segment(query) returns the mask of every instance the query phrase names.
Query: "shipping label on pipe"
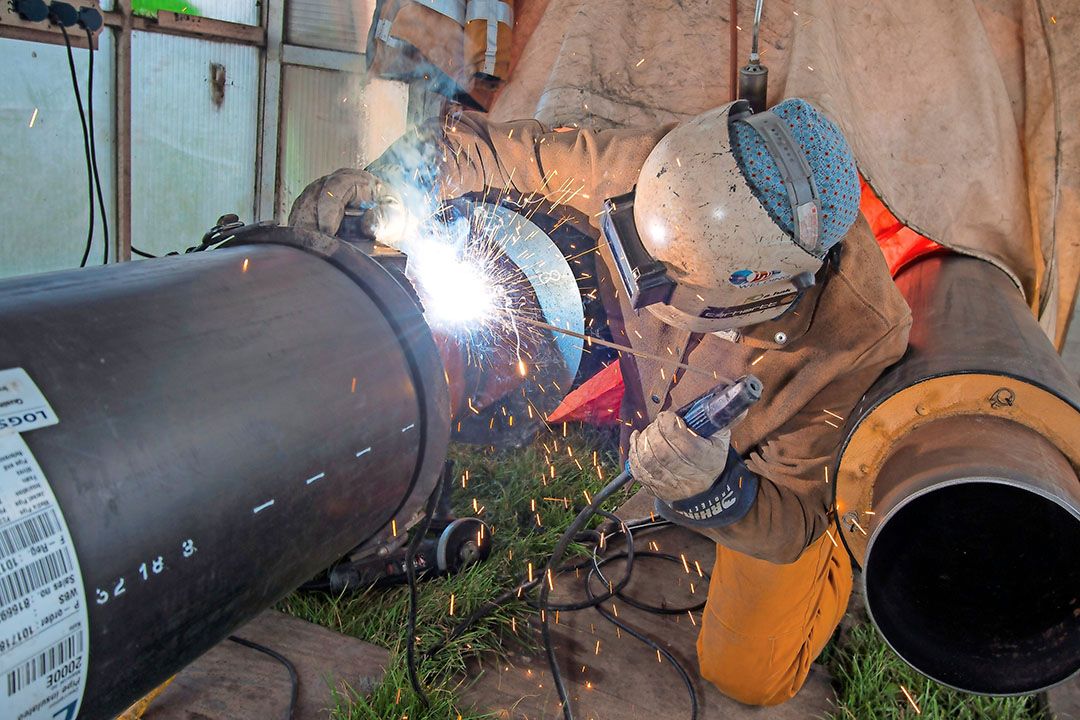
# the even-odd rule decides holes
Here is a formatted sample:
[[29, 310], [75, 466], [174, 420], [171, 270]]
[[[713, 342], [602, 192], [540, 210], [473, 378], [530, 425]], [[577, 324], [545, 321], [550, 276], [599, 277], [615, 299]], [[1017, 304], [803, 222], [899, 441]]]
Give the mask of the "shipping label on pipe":
[[83, 582], [70, 533], [48, 481], [21, 435], [0, 432], [0, 718], [7, 720], [72, 720], [76, 717], [85, 687], [89, 656], [89, 625]]
[[25, 370], [21, 368], [0, 370], [0, 434], [9, 434], [13, 432], [23, 432], [57, 424], [59, 420], [41, 392]]

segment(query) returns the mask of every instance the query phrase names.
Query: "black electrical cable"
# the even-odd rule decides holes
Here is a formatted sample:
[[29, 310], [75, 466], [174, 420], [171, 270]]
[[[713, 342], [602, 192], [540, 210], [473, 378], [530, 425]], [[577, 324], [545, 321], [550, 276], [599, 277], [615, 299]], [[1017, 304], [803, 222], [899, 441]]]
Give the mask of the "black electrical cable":
[[87, 121], [78, 84], [77, 75], [72, 47], [68, 33], [63, 24], [58, 24], [63, 36], [66, 47], [73, 89], [82, 126], [87, 175], [89, 202], [89, 223], [87, 239], [83, 255], [79, 267], [86, 267], [93, 241], [95, 217], [94, 196], [94, 177], [91, 154], [91, 149]]
[[[543, 611], [570, 612], [592, 608], [597, 604], [616, 596], [630, 583], [635, 555], [633, 534], [627, 529], [623, 529], [622, 534], [625, 534], [627, 550], [619, 555], [627, 559], [624, 577], [614, 585], [608, 584], [608, 590], [602, 595], [582, 602], [559, 604], [555, 605], [548, 602], [542, 605], [538, 602], [536, 607]], [[595, 514], [606, 518], [617, 524], [622, 524], [618, 517], [610, 513], [597, 509]], [[595, 547], [594, 550], [594, 558], [590, 564], [595, 565]], [[548, 590], [554, 582], [554, 577], [552, 577]]]
[[[431, 657], [446, 645], [459, 637], [478, 621], [488, 616], [510, 601], [523, 598], [525, 594], [536, 588], [543, 578], [532, 579], [532, 581], [522, 579], [518, 585], [478, 608], [460, 621], [442, 641], [427, 651], [426, 656]], [[616, 519], [617, 524], [626, 530], [636, 533], [640, 530], [659, 530], [672, 524], [667, 520], [646, 518], [628, 523], [624, 523]], [[581, 569], [594, 563], [591, 558], [585, 558], [574, 563], [560, 567], [555, 575]], [[588, 530], [576, 535], [575, 542], [590, 538], [599, 543], [600, 533], [594, 530]], [[623, 533], [619, 530], [606, 536], [612, 539]], [[539, 607], [535, 602], [526, 600], [533, 607]], [[584, 610], [593, 605], [582, 603]], [[562, 607], [554, 607], [550, 608], [561, 611]]]
[[[516, 599], [522, 599], [542, 581], [543, 577], [535, 577], [531, 581], [523, 580], [515, 587], [504, 592], [499, 596], [478, 608], [460, 621], [443, 640], [425, 651], [425, 657], [431, 658], [451, 642], [461, 636], [477, 622], [490, 615], [503, 606]], [[593, 562], [589, 557], [573, 564], [560, 567], [558, 573], [562, 573], [581, 569], [588, 566]], [[535, 603], [525, 601], [534, 607]]]
[[141, 257], [151, 259], [159, 257], [145, 252], [133, 246], [130, 247], [132, 253]]
[[[109, 242], [109, 231], [107, 214], [104, 202], [97, 160], [94, 121], [93, 98], [94, 58], [93, 35], [89, 28], [84, 27], [88, 44], [88, 59], [87, 108], [89, 143], [89, 151], [93, 172], [93, 183], [96, 187], [96, 194], [101, 220], [103, 239], [103, 264], [108, 264]], [[93, 202], [93, 197], [91, 197], [91, 205]]]
[[409, 603], [407, 621], [407, 636], [406, 655], [408, 676], [413, 689], [425, 708], [431, 704], [421, 684], [416, 664], [416, 626], [418, 597], [414, 559], [420, 545], [430, 528], [435, 510], [443, 493], [445, 484], [441, 477], [437, 489], [430, 496], [426, 507], [424, 520], [408, 544], [405, 563], [407, 580], [409, 591]]
[[[689, 673], [673, 655], [654, 640], [626, 625], [604, 609], [601, 603], [616, 596], [633, 606], [654, 613], [667, 615], [702, 609], [704, 602], [678, 609], [652, 606], [623, 593], [631, 578], [635, 555], [633, 534], [635, 529], [649, 530], [663, 527], [671, 523], [663, 520], [643, 519], [629, 526], [612, 513], [599, 509], [601, 505], [632, 479], [625, 471], [604, 487], [576, 517], [561, 537], [542, 573], [530, 581], [524, 581], [478, 609], [462, 620], [445, 639], [425, 652], [428, 659], [478, 621], [512, 600], [540, 586], [539, 598], [528, 603], [540, 611], [541, 631], [553, 681], [561, 701], [565, 720], [573, 720], [573, 715], [564, 681], [556, 659], [549, 624], [549, 613], [593, 608], [609, 621], [666, 657], [679, 674], [687, 689], [691, 705], [691, 720], [696, 720], [698, 713], [697, 693]], [[410, 591], [407, 648], [408, 671], [413, 689], [426, 705], [428, 700], [420, 684], [415, 664], [416, 582], [413, 560], [420, 539], [426, 534], [431, 520], [426, 520], [423, 527], [409, 544], [406, 568]], [[567, 571], [580, 569], [587, 565], [592, 566], [586, 578], [587, 601], [553, 605], [548, 598], [556, 576]], [[603, 536], [595, 530], [584, 530], [584, 525], [596, 514], [613, 522], [619, 529], [609, 537], [626, 536], [626, 551], [601, 560], [596, 555], [596, 551], [603, 541]], [[572, 542], [582, 541], [587, 538], [596, 540], [592, 557], [564, 566], [558, 564]], [[619, 559], [626, 559], [623, 578], [613, 585], [603, 574], [601, 566]], [[681, 559], [669, 554], [656, 552], [639, 552], [637, 556], [662, 559], [678, 563]], [[606, 584], [607, 590], [599, 596], [595, 594], [590, 584], [594, 575]], [[428, 518], [440, 499], [433, 493], [426, 514]]]
[[[652, 605], [637, 599], [623, 592], [618, 592], [614, 594], [631, 606], [650, 613], [662, 615], [679, 615], [704, 609], [706, 601], [701, 601], [688, 606], [672, 608]], [[589, 574], [595, 574], [606, 587], [609, 583], [601, 569], [604, 565], [627, 557], [627, 553], [618, 553], [602, 558], [594, 557], [593, 567]], [[666, 553], [651, 551], [640, 551], [637, 555], [638, 560], [645, 558], [661, 559], [678, 564], [682, 562], [681, 558]], [[709, 579], [709, 574], [703, 571], [702, 577]], [[599, 601], [606, 598], [598, 597]]]
[[[629, 581], [633, 568], [633, 549], [632, 531], [624, 525], [620, 527], [627, 536], [627, 552], [620, 554], [627, 559], [624, 578], [618, 583], [618, 592], [613, 592], [616, 587], [608, 583], [608, 590], [603, 596], [595, 596], [589, 583], [593, 570], [586, 578], [587, 602], [575, 605], [594, 608], [604, 617], [659, 652], [670, 661], [686, 685], [691, 703], [691, 720], [696, 720], [698, 712], [697, 694], [688, 673], [671, 653], [643, 634], [626, 626], [604, 610], [601, 603], [606, 599], [619, 594]], [[594, 515], [600, 515], [620, 523], [615, 516], [600, 509], [601, 505], [633, 478], [625, 471], [604, 487], [578, 515], [564, 533], [557, 544], [541, 577], [548, 577], [561, 560], [573, 539]], [[542, 636], [553, 682], [560, 699], [564, 720], [574, 720], [569, 695], [558, 664], [550, 631], [549, 611], [555, 608], [547, 601], [553, 582], [541, 584], [538, 603]], [[600, 571], [594, 558], [594, 571]], [[663, 553], [649, 553], [649, 557]], [[673, 555], [669, 558], [678, 561]]]
[[[541, 587], [541, 597], [535, 601], [525, 600], [540, 612], [542, 634], [553, 681], [560, 696], [565, 717], [573, 718], [562, 675], [556, 660], [548, 620], [549, 611], [571, 611], [593, 608], [609, 621], [666, 657], [680, 676], [687, 690], [691, 706], [691, 720], [696, 720], [699, 706], [696, 689], [688, 671], [674, 656], [654, 640], [621, 622], [603, 608], [602, 603], [613, 597], [618, 597], [630, 605], [657, 614], [669, 615], [702, 609], [704, 602], [682, 608], [665, 608], [649, 605], [623, 592], [631, 578], [635, 563], [634, 532], [660, 529], [672, 523], [663, 519], [644, 518], [627, 524], [611, 513], [602, 510], [598, 507], [628, 481], [624, 474], [607, 485], [578, 516], [560, 539], [544, 572], [530, 581], [525, 580], [475, 611], [461, 621], [442, 642], [426, 651], [425, 658], [431, 657], [477, 622], [512, 600], [521, 598], [536, 587]], [[579, 602], [555, 605], [547, 601], [547, 595], [557, 575], [591, 565], [586, 581], [587, 600]], [[606, 536], [613, 539], [621, 534], [626, 535], [626, 551], [601, 559], [596, 554], [603, 541], [600, 531], [580, 529], [595, 515], [600, 515], [614, 523], [618, 530]], [[551, 583], [545, 583], [549, 572], [573, 542], [578, 542], [591, 538], [595, 543], [592, 557], [559, 567], [554, 572]], [[625, 558], [624, 577], [615, 585], [602, 574], [602, 565]], [[678, 563], [683, 561], [676, 556], [659, 552], [637, 551], [637, 558], [655, 558]], [[608, 588], [602, 595], [595, 595], [590, 584], [593, 577], [598, 577]], [[414, 641], [414, 632], [410, 629], [410, 640]]]
[[295, 666], [289, 659], [272, 649], [249, 640], [235, 636], [229, 636], [228, 640], [267, 655], [284, 665], [289, 674], [291, 686], [289, 703], [286, 720], [294, 720], [299, 690], [299, 677]]
[[[600, 615], [613, 624], [653, 649], [668, 660], [679, 675], [687, 690], [691, 704], [691, 720], [697, 720], [699, 707], [696, 689], [692, 679], [687, 671], [673, 654], [650, 637], [636, 630], [606, 610], [603, 606], [598, 604], [594, 608]], [[588, 598], [593, 596], [591, 584], [587, 578], [585, 587]], [[564, 699], [564, 716], [568, 707], [568, 699]], [[590, 579], [594, 573], [590, 572]]]
[[[574, 537], [597, 512], [602, 504], [624, 486], [633, 480], [628, 471], [624, 471], [593, 497], [592, 501], [574, 519], [559, 540], [541, 576], [545, 577], [554, 572]], [[562, 705], [564, 720], [574, 720], [568, 693], [560, 673], [551, 638], [546, 610], [550, 588], [549, 584], [541, 584], [538, 601], [541, 614], [541, 632], [554, 684]]]

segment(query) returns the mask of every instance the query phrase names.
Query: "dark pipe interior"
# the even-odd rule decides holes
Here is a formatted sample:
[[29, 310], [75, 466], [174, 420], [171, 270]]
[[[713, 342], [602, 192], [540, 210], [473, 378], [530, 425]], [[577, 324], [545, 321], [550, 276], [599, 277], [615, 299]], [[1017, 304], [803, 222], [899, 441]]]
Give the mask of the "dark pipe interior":
[[1011, 485], [977, 479], [936, 488], [910, 501], [879, 527], [865, 562], [868, 607], [879, 629], [898, 653], [915, 668], [941, 682], [973, 693], [1004, 694], [1031, 692], [1062, 681], [1080, 669], [1080, 521], [1059, 504], [1029, 490]]

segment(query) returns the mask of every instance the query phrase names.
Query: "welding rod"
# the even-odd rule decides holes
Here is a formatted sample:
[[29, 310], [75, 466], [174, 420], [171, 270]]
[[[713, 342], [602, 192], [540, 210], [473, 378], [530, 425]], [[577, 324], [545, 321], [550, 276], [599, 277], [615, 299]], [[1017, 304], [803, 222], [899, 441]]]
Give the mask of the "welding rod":
[[544, 322], [518, 316], [515, 320], [535, 327], [549, 330], [607, 347], [639, 357], [680, 368], [690, 372], [716, 379], [718, 378], [715, 372], [693, 367], [679, 361], [612, 342], [566, 329]]

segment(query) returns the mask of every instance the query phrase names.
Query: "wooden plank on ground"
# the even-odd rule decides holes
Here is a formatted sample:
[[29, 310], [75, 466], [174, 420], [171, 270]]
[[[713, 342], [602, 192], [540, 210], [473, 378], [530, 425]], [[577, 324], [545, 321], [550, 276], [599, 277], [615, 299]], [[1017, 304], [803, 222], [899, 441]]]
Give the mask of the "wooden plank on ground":
[[1052, 689], [1047, 692], [1047, 702], [1051, 718], [1055, 720], [1080, 720], [1080, 676], [1075, 676], [1070, 680]]
[[[553, 630], [561, 670], [574, 702], [575, 716], [583, 720], [650, 719], [691, 717], [687, 689], [667, 659], [658, 659], [656, 652], [608, 623], [594, 609], [561, 614]], [[618, 618], [655, 639], [678, 659], [690, 674], [700, 702], [699, 720], [802, 720], [820, 717], [833, 709], [830, 679], [826, 670], [816, 664], [803, 690], [790, 702], [773, 708], [751, 708], [729, 699], [697, 675], [696, 642], [700, 612], [663, 616], [644, 612], [616, 599]], [[627, 590], [631, 596], [654, 605], [681, 608], [705, 597], [708, 581], [698, 575], [695, 560], [706, 573], [711, 568], [715, 545], [703, 537], [681, 528], [672, 528], [638, 538], [637, 550], [656, 550], [687, 558], [687, 565], [643, 558], [635, 568], [634, 576]], [[499, 718], [530, 720], [556, 720], [562, 716], [543, 652], [533, 655], [514, 655], [511, 662], [496, 663], [489, 661], [476, 669], [483, 674], [465, 694], [465, 700], [477, 709], [496, 713]], [[583, 580], [565, 576], [556, 583], [553, 603], [583, 598]], [[621, 563], [611, 563], [611, 579], [621, 577]]]
[[[225, 640], [180, 673], [159, 697], [155, 699], [144, 716], [145, 720], [237, 720], [243, 718], [283, 718], [289, 701], [290, 683], [287, 669], [271, 657], [233, 642]], [[276, 611], [267, 611], [236, 632], [236, 636], [268, 647], [291, 661], [296, 667], [299, 679], [299, 693], [295, 720], [313, 720], [327, 718], [335, 704], [331, 687], [343, 693], [368, 694], [381, 680], [390, 655], [386, 650]]]

